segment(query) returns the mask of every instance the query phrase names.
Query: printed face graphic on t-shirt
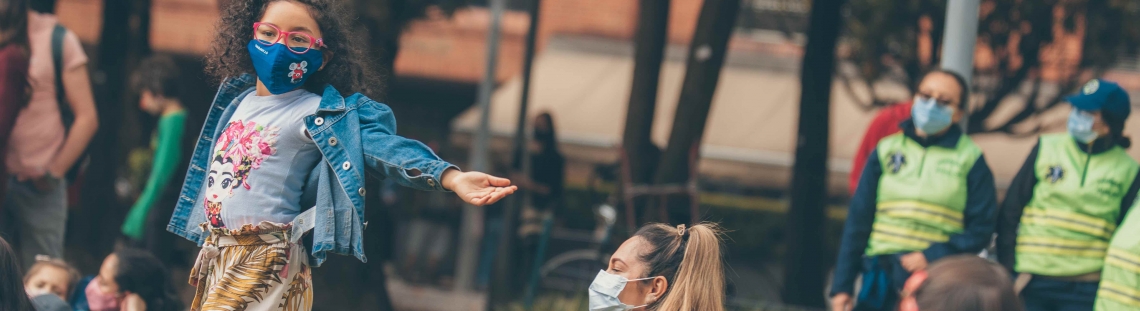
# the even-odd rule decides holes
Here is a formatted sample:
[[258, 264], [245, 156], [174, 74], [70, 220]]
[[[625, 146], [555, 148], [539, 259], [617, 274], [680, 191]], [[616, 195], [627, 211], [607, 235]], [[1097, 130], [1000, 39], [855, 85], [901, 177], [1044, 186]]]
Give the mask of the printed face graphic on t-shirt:
[[248, 181], [249, 174], [260, 166], [262, 162], [276, 151], [273, 145], [276, 141], [277, 132], [275, 128], [267, 128], [252, 122], [231, 121], [219, 138], [207, 176], [204, 207], [210, 224], [215, 227], [226, 227], [221, 219], [222, 202], [233, 195], [242, 188], [247, 190], [252, 188]]

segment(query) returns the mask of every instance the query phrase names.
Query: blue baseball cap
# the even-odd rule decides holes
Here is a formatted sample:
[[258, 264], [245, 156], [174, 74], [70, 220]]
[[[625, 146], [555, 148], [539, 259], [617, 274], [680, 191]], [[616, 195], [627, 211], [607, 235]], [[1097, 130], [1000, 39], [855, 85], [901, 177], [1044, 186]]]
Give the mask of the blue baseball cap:
[[1113, 119], [1122, 120], [1126, 119], [1130, 113], [1131, 107], [1129, 96], [1125, 90], [1121, 88], [1118, 84], [1107, 80], [1094, 79], [1087, 82], [1081, 89], [1079, 93], [1065, 98], [1072, 106], [1078, 109], [1088, 111], [1101, 111], [1103, 115], [1108, 116]]

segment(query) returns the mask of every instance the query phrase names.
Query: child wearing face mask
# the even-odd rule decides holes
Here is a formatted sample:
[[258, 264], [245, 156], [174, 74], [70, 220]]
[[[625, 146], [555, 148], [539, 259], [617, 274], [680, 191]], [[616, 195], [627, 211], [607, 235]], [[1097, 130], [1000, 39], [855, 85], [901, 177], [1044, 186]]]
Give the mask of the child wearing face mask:
[[23, 280], [25, 289], [29, 297], [35, 297], [40, 295], [49, 294], [57, 296], [64, 301], [68, 301], [74, 286], [79, 281], [80, 275], [76, 269], [62, 260], [42, 256], [37, 256], [36, 261], [28, 270]]
[[725, 286], [720, 235], [721, 231], [715, 223], [702, 223], [691, 227], [683, 225], [650, 224], [642, 227], [619, 247], [611, 257], [607, 270], [600, 271], [588, 289], [589, 311], [625, 311], [629, 310], [676, 311], [700, 310], [707, 311], [724, 311]]
[[[946, 70], [935, 70], [925, 75], [921, 81], [911, 111], [911, 118], [900, 124], [902, 132], [882, 139], [868, 159], [851, 202], [845, 224], [830, 294], [832, 311], [867, 310], [892, 310], [897, 303], [904, 281], [914, 272], [925, 269], [928, 264], [950, 255], [980, 252], [989, 243], [993, 232], [996, 208], [994, 177], [980, 149], [956, 124], [963, 116], [968, 100], [969, 87], [960, 75]], [[854, 282], [861, 273], [862, 281], [858, 298], [854, 297]]]
[[85, 289], [86, 301], [89, 310], [94, 311], [181, 311], [183, 307], [177, 296], [169, 279], [169, 274], [161, 262], [151, 254], [141, 250], [131, 249], [122, 249], [106, 257], [96, 277], [90, 281]]
[[[321, 265], [330, 251], [366, 260], [363, 250], [365, 179], [368, 175], [391, 179], [404, 186], [423, 190], [452, 191], [468, 203], [479, 206], [496, 202], [516, 190], [509, 180], [477, 172], [464, 172], [442, 159], [420, 142], [396, 135], [395, 117], [390, 108], [357, 92], [369, 93], [379, 85], [363, 48], [368, 38], [350, 28], [344, 0], [255, 0], [224, 2], [212, 51], [206, 56], [206, 73], [222, 81], [190, 161], [190, 168], [168, 230], [203, 246], [190, 275], [190, 283], [197, 288], [191, 309], [310, 310], [312, 306], [311, 268]], [[306, 235], [312, 242], [301, 242]]]
[[997, 251], [1000, 262], [1018, 277], [1017, 287], [1028, 311], [1049, 310], [1091, 310], [1106, 266], [1106, 257], [1111, 239], [1135, 200], [1140, 189], [1140, 165], [1125, 150], [1132, 142], [1122, 134], [1131, 109], [1129, 95], [1117, 83], [1096, 79], [1086, 83], [1077, 94], [1066, 98], [1072, 107], [1067, 124], [1068, 133], [1042, 135], [1011, 184], [1002, 206], [997, 231]]

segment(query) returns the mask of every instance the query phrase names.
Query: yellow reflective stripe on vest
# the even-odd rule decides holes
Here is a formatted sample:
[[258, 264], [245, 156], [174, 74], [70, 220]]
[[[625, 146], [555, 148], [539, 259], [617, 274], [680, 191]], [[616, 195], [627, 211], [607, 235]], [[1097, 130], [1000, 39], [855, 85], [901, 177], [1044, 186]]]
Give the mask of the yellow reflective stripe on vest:
[[1045, 209], [1031, 208], [1025, 210], [1022, 222], [1028, 224], [1032, 224], [1057, 227], [1088, 234], [1108, 240], [1110, 240], [1115, 229], [1115, 225], [1105, 220], [1076, 213], [1061, 211], [1054, 209]]
[[926, 248], [931, 244], [945, 242], [949, 240], [949, 236], [939, 234], [920, 231], [878, 223], [873, 224], [872, 240], [880, 240], [889, 241], [919, 248]]
[[1020, 253], [1033, 253], [1059, 255], [1068, 255], [1086, 257], [1104, 257], [1107, 251], [1108, 244], [1100, 241], [1084, 240], [1074, 240], [1051, 237], [1018, 236], [1016, 251]]
[[1124, 252], [1117, 249], [1109, 249], [1108, 255], [1105, 259], [1106, 264], [1137, 273], [1140, 273], [1140, 256]]
[[902, 218], [917, 218], [949, 225], [958, 228], [962, 228], [962, 213], [951, 209], [936, 205], [915, 201], [891, 201], [878, 203], [877, 211], [886, 215]]
[[1098, 297], [1105, 298], [1124, 304], [1137, 307], [1140, 307], [1140, 291], [1106, 280], [1102, 280], [1098, 292]]

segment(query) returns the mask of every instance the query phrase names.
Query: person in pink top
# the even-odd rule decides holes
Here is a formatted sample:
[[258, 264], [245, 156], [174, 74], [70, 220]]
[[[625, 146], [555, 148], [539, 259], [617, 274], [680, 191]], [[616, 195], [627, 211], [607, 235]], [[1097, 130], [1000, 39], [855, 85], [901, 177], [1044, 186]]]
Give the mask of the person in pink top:
[[98, 124], [87, 68], [87, 58], [76, 35], [68, 30], [62, 39], [62, 89], [74, 118], [69, 128], [64, 127], [58, 101], [52, 46], [52, 34], [58, 22], [56, 16], [28, 11], [28, 40], [31, 53], [28, 80], [32, 92], [28, 104], [19, 111], [7, 146], [5, 163], [9, 176], [8, 192], [4, 202], [4, 210], [11, 223], [4, 226], [5, 230], [15, 236], [23, 266], [31, 266], [36, 255], [45, 255], [55, 258], [63, 257], [63, 243], [67, 213], [66, 180], [62, 177], [78, 160], [97, 129]]

